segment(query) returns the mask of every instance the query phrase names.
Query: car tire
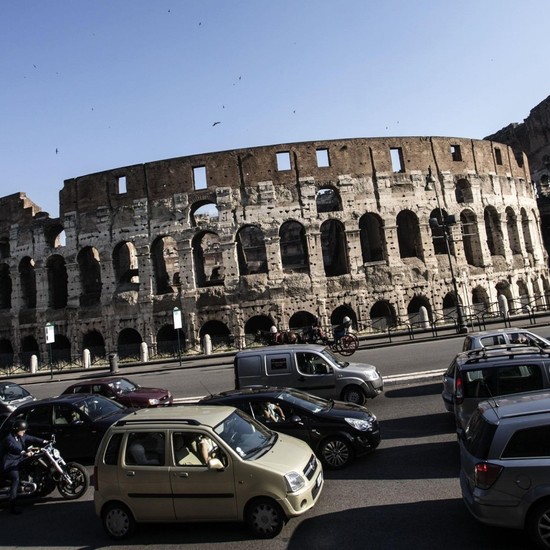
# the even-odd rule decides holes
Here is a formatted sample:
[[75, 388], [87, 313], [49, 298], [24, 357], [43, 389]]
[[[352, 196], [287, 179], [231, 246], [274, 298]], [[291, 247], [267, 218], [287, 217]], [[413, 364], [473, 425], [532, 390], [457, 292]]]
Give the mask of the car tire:
[[366, 396], [363, 390], [359, 386], [351, 385], [344, 388], [341, 395], [343, 401], [359, 405], [364, 405], [366, 401]]
[[129, 509], [122, 503], [115, 502], [107, 505], [102, 512], [102, 520], [105, 531], [113, 540], [120, 540], [129, 537], [135, 529], [136, 525], [135, 519]]
[[322, 441], [319, 447], [318, 454], [323, 464], [327, 469], [336, 470], [347, 467], [354, 460], [354, 454], [351, 446], [348, 441], [341, 437], [330, 437]]
[[286, 520], [284, 513], [280, 506], [273, 500], [269, 498], [258, 498], [251, 501], [246, 507], [244, 517], [247, 525], [257, 538], [267, 539], [275, 537], [281, 532]]
[[550, 549], [550, 499], [546, 499], [535, 505], [529, 512], [526, 522], [526, 530], [533, 543], [540, 549]]

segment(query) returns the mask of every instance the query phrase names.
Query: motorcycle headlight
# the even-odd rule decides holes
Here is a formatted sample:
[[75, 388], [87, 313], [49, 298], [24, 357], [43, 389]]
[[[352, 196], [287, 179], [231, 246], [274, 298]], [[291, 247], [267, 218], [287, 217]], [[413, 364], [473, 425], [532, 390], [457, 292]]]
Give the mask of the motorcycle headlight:
[[149, 406], [155, 406], [159, 404], [159, 399], [153, 398], [148, 400]]
[[54, 448], [52, 451], [52, 454], [55, 459], [58, 459], [60, 457], [60, 453], [59, 450]]
[[374, 419], [367, 419], [345, 418], [345, 421], [354, 428], [360, 431], [367, 431], [371, 429], [373, 424]]
[[287, 492], [297, 492], [305, 486], [305, 481], [302, 475], [293, 471], [288, 473], [284, 476], [287, 489]]

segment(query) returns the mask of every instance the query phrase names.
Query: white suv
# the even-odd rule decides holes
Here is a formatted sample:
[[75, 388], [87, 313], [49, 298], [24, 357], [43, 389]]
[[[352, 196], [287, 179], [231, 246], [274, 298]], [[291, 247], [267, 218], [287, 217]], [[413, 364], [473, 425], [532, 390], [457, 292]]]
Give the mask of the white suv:
[[132, 413], [114, 424], [104, 436], [96, 457], [95, 468], [95, 510], [102, 520], [105, 530], [114, 540], [129, 536], [138, 522], [245, 521], [258, 538], [275, 537], [289, 518], [301, 515], [313, 507], [319, 497], [323, 484], [323, 474], [321, 464], [306, 443], [292, 437], [273, 432], [244, 413], [231, 407], [204, 405], [145, 409]]

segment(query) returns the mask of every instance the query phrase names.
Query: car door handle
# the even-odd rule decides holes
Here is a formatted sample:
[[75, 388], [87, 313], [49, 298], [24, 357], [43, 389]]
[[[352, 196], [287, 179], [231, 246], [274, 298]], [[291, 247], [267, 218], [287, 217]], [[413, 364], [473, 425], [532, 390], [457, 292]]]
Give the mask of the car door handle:
[[179, 472], [174, 474], [175, 477], [186, 478], [190, 475], [186, 472]]
[[134, 477], [136, 475], [135, 471], [127, 471], [126, 474], [126, 476], [130, 477]]

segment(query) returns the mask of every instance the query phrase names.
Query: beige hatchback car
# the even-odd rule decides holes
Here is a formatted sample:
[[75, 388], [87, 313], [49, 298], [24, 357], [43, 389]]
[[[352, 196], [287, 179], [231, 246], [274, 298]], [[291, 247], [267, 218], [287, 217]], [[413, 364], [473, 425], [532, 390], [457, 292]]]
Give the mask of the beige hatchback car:
[[139, 522], [245, 521], [258, 538], [271, 538], [277, 535], [289, 518], [301, 515], [313, 507], [319, 498], [323, 485], [322, 466], [306, 443], [292, 437], [271, 431], [241, 411], [225, 406], [176, 406], [168, 408], [139, 410], [116, 422], [104, 436], [95, 460], [95, 509], [107, 533], [116, 540], [129, 536]]

